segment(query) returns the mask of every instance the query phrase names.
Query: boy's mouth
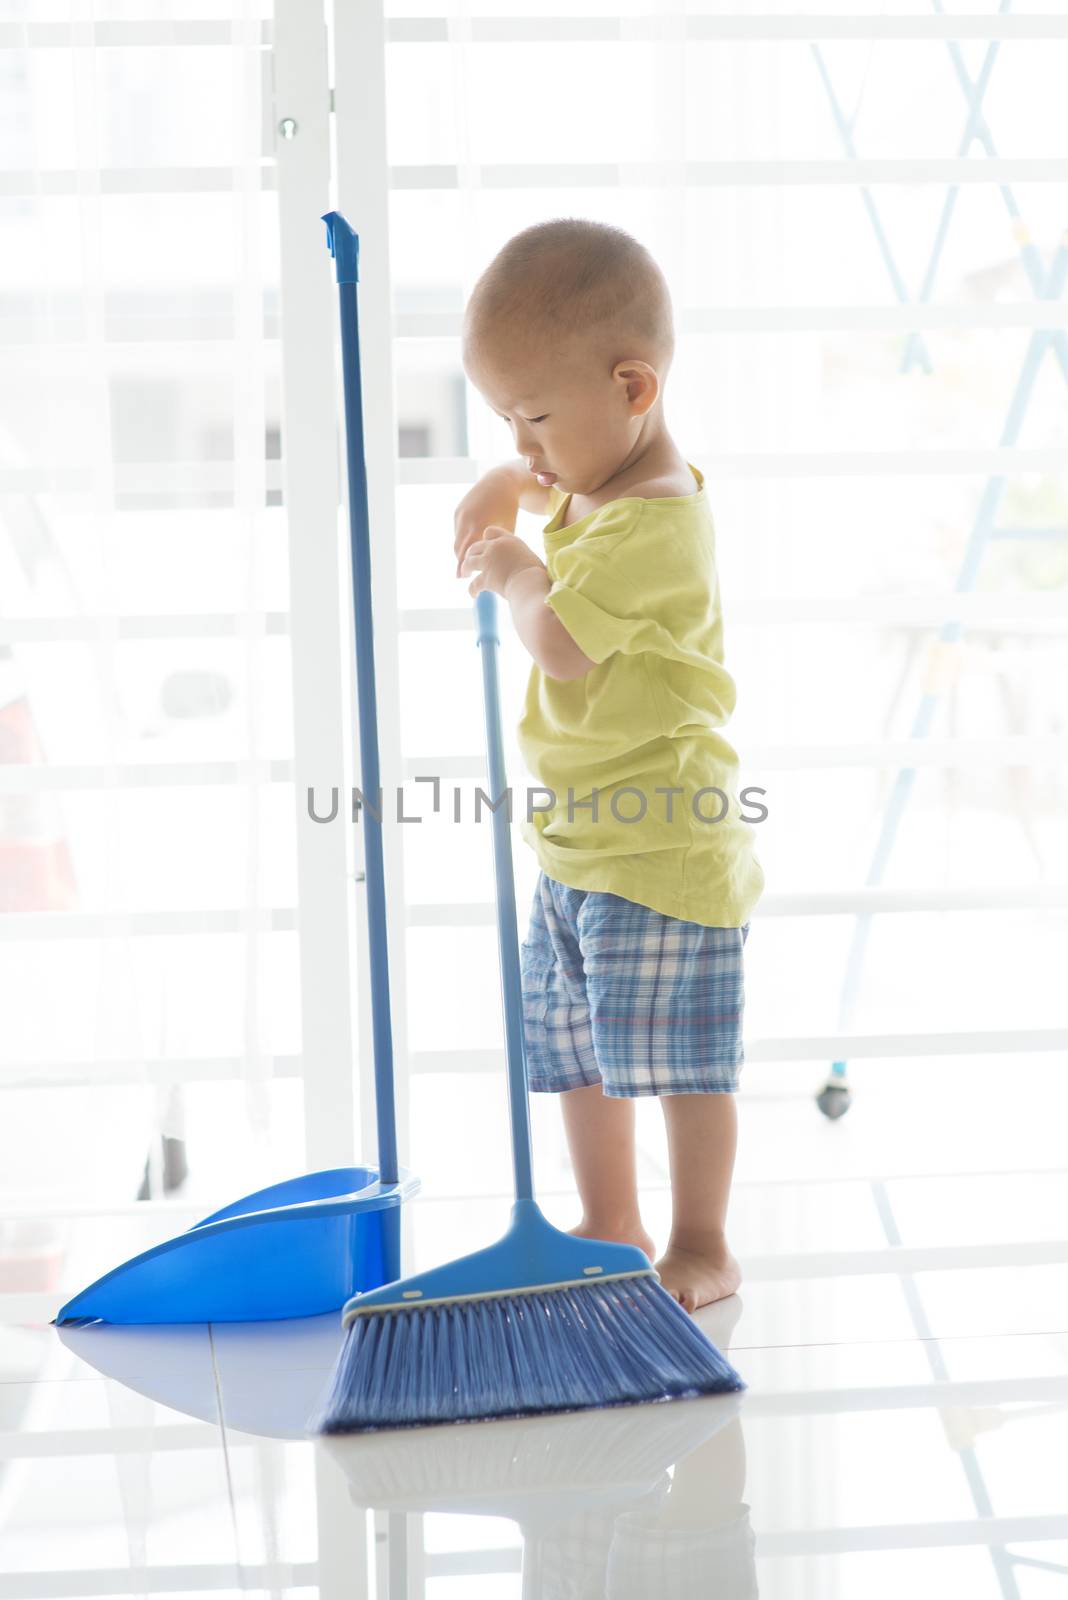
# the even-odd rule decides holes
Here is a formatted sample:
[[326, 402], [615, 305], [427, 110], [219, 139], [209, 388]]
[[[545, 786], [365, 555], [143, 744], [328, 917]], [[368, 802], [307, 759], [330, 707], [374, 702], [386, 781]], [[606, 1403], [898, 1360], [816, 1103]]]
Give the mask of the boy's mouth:
[[549, 486], [557, 481], [557, 475], [550, 472], [537, 471], [535, 475], [540, 485], [545, 486]]

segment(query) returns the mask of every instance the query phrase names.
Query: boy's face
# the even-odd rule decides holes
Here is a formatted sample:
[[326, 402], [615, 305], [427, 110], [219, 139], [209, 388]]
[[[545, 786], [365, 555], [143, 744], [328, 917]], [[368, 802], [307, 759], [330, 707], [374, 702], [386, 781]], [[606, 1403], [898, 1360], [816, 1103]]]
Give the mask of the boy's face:
[[493, 411], [511, 428], [515, 449], [541, 481], [581, 496], [595, 494], [620, 471], [638, 438], [643, 418], [659, 389], [654, 370], [643, 362], [620, 361], [609, 371], [590, 358], [567, 365], [530, 353], [464, 359], [465, 373]]

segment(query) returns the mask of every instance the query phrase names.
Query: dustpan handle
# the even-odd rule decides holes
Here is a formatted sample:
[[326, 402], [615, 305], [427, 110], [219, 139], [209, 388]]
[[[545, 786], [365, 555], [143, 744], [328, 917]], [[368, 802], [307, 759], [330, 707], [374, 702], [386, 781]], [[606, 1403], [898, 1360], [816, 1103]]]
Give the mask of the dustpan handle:
[[380, 1183], [398, 1182], [390, 992], [381, 818], [374, 815], [380, 788], [372, 604], [369, 518], [363, 426], [357, 293], [359, 237], [340, 213], [325, 214], [329, 249], [335, 260], [340, 303], [348, 494], [358, 699], [361, 787], [367, 803], [363, 805], [364, 841], [379, 1176]]
[[[506, 1037], [506, 1047], [516, 1200], [533, 1200], [532, 1156], [519, 951], [510, 826], [508, 818], [511, 803], [501, 803], [492, 813], [499, 953]], [[482, 664], [491, 803], [505, 796], [507, 785], [502, 740], [497, 656], [499, 645], [497, 597], [492, 591], [484, 590], [476, 596], [475, 619]]]

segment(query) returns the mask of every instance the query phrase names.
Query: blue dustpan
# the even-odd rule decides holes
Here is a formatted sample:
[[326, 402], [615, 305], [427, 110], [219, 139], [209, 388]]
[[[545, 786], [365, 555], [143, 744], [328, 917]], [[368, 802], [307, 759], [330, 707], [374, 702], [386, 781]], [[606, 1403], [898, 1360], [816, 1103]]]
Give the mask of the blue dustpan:
[[[365, 853], [378, 1154], [378, 1166], [345, 1167], [313, 1173], [266, 1188], [234, 1202], [183, 1233], [113, 1269], [69, 1301], [54, 1319], [59, 1326], [99, 1321], [124, 1324], [270, 1320], [315, 1315], [339, 1309], [350, 1297], [400, 1277], [400, 1205], [419, 1189], [419, 1180], [397, 1163], [392, 1042], [381, 821], [366, 805]], [[359, 237], [339, 213], [323, 216], [339, 289], [344, 388], [362, 789], [373, 798], [380, 788], [374, 660], [369, 519], [364, 451], [357, 296]]]
[[61, 1327], [99, 1321], [115, 1324], [188, 1323], [269, 1320], [315, 1315], [337, 1310], [353, 1293], [372, 1288], [396, 1276], [392, 1262], [400, 1260], [400, 1204], [417, 1190], [419, 1182], [402, 1168], [398, 1183], [381, 1184], [376, 1167], [345, 1167], [298, 1177], [251, 1194], [105, 1274], [62, 1307], [55, 1320]]

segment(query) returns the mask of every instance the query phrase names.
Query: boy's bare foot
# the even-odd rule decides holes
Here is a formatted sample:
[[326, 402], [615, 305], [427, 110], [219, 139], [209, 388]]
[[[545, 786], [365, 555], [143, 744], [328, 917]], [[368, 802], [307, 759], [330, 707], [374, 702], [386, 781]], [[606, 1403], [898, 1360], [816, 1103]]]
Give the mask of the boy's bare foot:
[[670, 1243], [664, 1255], [655, 1264], [662, 1286], [689, 1312], [735, 1293], [741, 1282], [741, 1269], [723, 1241], [688, 1248]]
[[607, 1241], [634, 1245], [645, 1252], [651, 1263], [655, 1252], [655, 1241], [639, 1224], [629, 1228], [609, 1228], [601, 1230], [584, 1222], [567, 1231], [577, 1237], [591, 1239], [602, 1239]]

